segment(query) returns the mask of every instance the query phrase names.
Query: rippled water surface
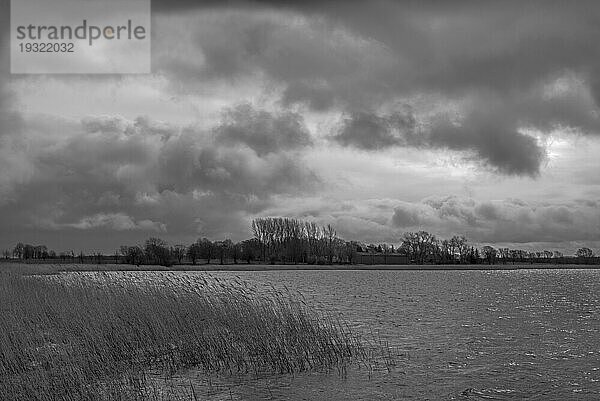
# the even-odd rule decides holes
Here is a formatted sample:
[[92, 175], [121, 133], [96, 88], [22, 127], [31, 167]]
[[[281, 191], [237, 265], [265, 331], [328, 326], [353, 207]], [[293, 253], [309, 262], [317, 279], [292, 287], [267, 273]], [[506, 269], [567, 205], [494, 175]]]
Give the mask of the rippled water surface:
[[250, 282], [267, 283], [301, 291], [309, 304], [338, 314], [357, 330], [388, 342], [397, 362], [395, 367], [370, 374], [363, 370], [350, 369], [345, 378], [335, 373], [328, 374], [316, 373], [297, 376], [276, 376], [250, 380], [246, 378], [217, 378], [208, 385], [206, 379], [189, 374], [199, 387], [206, 389], [204, 396], [215, 399], [372, 400], [403, 399], [435, 400], [458, 399], [598, 400], [600, 394], [600, 270], [514, 270], [510, 271], [290, 271], [210, 273], [221, 278], [239, 277]]

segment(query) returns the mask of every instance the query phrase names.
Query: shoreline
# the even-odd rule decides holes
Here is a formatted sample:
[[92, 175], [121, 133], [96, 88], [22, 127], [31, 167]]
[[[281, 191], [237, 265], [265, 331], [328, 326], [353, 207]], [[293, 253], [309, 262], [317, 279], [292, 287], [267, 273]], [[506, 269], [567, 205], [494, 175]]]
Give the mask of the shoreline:
[[481, 264], [473, 265], [357, 265], [312, 265], [230, 264], [225, 265], [215, 264], [191, 265], [176, 265], [168, 267], [156, 265], [142, 265], [138, 266], [122, 264], [90, 264], [68, 263], [63, 264], [55, 263], [27, 263], [10, 261], [8, 262], [0, 262], [0, 270], [26, 268], [45, 270], [49, 272], [100, 272], [104, 271], [149, 272], [159, 271], [170, 272], [257, 272], [280, 271], [503, 271], [526, 270], [568, 270], [572, 269], [589, 270], [600, 269], [600, 265], [568, 264], [563, 265], [555, 264], [526, 264], [504, 265], [485, 265]]

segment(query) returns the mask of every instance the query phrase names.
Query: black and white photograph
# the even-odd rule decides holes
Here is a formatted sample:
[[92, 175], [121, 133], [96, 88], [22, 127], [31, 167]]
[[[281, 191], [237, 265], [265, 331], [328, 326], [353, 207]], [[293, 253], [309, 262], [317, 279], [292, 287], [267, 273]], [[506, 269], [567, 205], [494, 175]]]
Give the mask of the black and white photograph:
[[592, 0], [0, 0], [0, 401], [455, 400], [600, 400], [600, 2]]

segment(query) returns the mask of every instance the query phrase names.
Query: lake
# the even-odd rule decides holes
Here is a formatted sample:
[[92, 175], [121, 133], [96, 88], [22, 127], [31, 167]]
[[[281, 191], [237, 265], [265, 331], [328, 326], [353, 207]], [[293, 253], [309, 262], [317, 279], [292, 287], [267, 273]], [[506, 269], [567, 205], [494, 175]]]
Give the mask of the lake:
[[[370, 372], [353, 367], [341, 375], [336, 372], [254, 378], [242, 377], [206, 377], [192, 370], [183, 374], [206, 399], [235, 399], [345, 400], [350, 399], [381, 400], [406, 399], [431, 400], [525, 399], [530, 400], [597, 400], [600, 396], [600, 270], [429, 271], [279, 271], [257, 272], [210, 272], [221, 279], [239, 278], [260, 285], [284, 286], [301, 292], [309, 305], [339, 316], [358, 332], [386, 343], [396, 362], [395, 366]], [[181, 274], [208, 274], [199, 272], [186, 272]]]

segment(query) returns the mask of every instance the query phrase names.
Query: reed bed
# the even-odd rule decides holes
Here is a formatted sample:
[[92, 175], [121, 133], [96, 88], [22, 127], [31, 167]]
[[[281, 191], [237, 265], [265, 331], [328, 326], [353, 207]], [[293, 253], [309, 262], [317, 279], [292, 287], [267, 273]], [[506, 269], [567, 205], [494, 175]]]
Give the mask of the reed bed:
[[[343, 324], [335, 319], [307, 308], [302, 297], [287, 290], [257, 289], [242, 281], [226, 282], [204, 274], [182, 276], [170, 273], [71, 273], [66, 275], [32, 276], [0, 272], [0, 392], [6, 400], [110, 400], [175, 399], [151, 377], [168, 378], [189, 367], [212, 373], [251, 374], [274, 373], [293, 373], [311, 370], [345, 369], [350, 360], [359, 360], [366, 355], [359, 339]], [[187, 399], [196, 399], [192, 386]]]

